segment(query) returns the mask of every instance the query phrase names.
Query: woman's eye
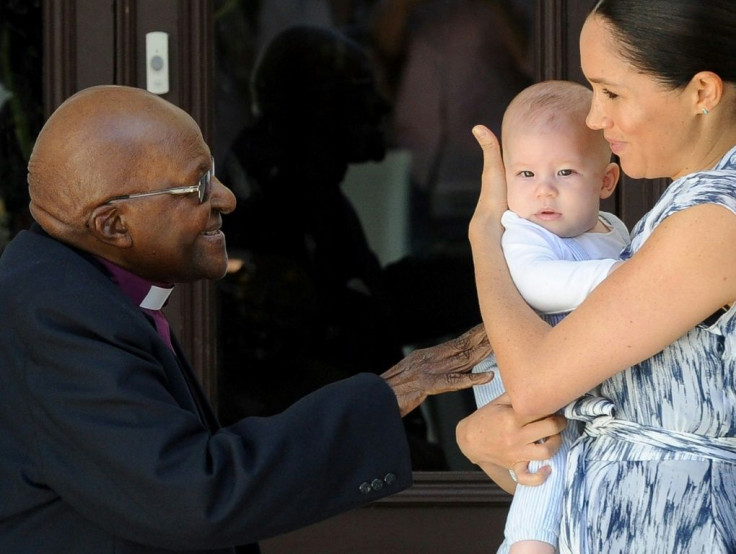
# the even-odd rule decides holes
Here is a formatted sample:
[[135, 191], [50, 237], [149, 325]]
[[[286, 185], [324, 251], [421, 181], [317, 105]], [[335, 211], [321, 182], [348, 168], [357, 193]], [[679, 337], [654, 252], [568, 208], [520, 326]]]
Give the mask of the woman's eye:
[[604, 88], [602, 91], [603, 94], [610, 99], [614, 99], [618, 97], [618, 95], [614, 93], [609, 90]]

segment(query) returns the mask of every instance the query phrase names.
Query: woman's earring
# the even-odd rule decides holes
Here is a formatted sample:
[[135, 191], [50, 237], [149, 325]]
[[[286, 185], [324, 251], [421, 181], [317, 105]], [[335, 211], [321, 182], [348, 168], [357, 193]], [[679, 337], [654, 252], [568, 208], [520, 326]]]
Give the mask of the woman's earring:
[[702, 112], [704, 116], [705, 115], [708, 115], [710, 112], [707, 108], [703, 108]]

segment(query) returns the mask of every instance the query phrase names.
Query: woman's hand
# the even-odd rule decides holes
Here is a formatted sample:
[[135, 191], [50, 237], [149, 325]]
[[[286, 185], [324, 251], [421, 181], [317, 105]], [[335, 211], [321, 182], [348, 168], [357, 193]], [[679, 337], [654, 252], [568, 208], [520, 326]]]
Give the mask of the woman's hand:
[[477, 125], [471, 130], [483, 151], [483, 169], [481, 183], [481, 189], [477, 205], [470, 223], [469, 233], [471, 241], [479, 234], [484, 238], [490, 231], [497, 230], [502, 232], [500, 221], [503, 214], [507, 209], [507, 193], [504, 167], [499, 143], [495, 135], [486, 127], [482, 125]]
[[[541, 468], [537, 473], [529, 473], [526, 463], [530, 460], [544, 460], [550, 458], [559, 448], [561, 440], [559, 433], [566, 427], [566, 418], [556, 415], [540, 419], [532, 420], [520, 416], [513, 410], [508, 395], [504, 394], [494, 401], [482, 407], [458, 423], [456, 431], [456, 440], [462, 452], [470, 461], [484, 469], [495, 466], [499, 466], [508, 469], [514, 469], [519, 483], [526, 485], [538, 485], [545, 481], [550, 469]], [[492, 473], [486, 472], [493, 479]]]

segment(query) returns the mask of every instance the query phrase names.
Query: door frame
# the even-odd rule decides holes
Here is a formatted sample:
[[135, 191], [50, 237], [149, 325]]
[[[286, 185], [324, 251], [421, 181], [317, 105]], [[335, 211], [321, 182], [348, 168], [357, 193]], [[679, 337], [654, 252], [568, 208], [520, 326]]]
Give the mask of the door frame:
[[[206, 141], [211, 144], [213, 136], [213, 80], [214, 76], [212, 2], [207, 0], [44, 0], [44, 100], [46, 113], [50, 114], [63, 100], [78, 90], [97, 84], [145, 86], [145, 32], [164, 31], [169, 33], [170, 92], [163, 97], [183, 108], [199, 123]], [[414, 488], [377, 502], [363, 512], [368, 519], [381, 510], [388, 510], [412, 525], [412, 513], [428, 508], [453, 511], [480, 510], [479, 514], [496, 514], [502, 531], [504, 517], [511, 498], [479, 472], [416, 472]], [[201, 281], [178, 286], [167, 309], [172, 325], [213, 403], [217, 403], [217, 310], [214, 284]], [[585, 82], [580, 71], [577, 37], [592, 0], [536, 0], [535, 63], [537, 79], [568, 79]], [[666, 184], [662, 181], [644, 182], [625, 179], [604, 209], [617, 213], [631, 226], [660, 195]], [[339, 531], [340, 519], [319, 528], [319, 535], [328, 536]], [[313, 530], [305, 530], [302, 535], [290, 535], [282, 540], [304, 540]], [[442, 551], [442, 537], [437, 537], [437, 551]], [[386, 545], [395, 544], [396, 537], [388, 536]], [[279, 538], [270, 544], [278, 551]]]

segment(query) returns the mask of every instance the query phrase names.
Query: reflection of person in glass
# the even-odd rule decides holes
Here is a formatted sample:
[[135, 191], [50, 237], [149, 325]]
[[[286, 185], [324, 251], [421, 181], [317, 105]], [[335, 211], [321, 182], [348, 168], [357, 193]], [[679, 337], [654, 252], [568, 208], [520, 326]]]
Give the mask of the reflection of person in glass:
[[472, 214], [478, 192], [477, 176], [482, 171], [476, 144], [468, 130], [481, 120], [495, 132], [499, 131], [504, 109], [518, 92], [532, 83], [529, 59], [530, 1], [520, 0], [378, 0], [374, 12], [373, 39], [382, 62], [394, 106], [393, 137], [395, 144], [411, 153], [412, 243], [413, 252], [423, 254], [452, 249], [467, 252], [467, 222]]
[[[273, 414], [320, 385], [360, 372], [378, 372], [401, 358], [401, 346], [387, 302], [382, 298], [382, 268], [368, 244], [358, 216], [340, 187], [350, 163], [381, 160], [386, 152], [382, 123], [389, 106], [376, 90], [369, 59], [359, 45], [333, 30], [299, 25], [279, 34], [261, 56], [253, 75], [254, 123], [237, 135], [225, 164], [226, 179], [240, 198], [239, 214], [225, 224], [232, 256], [241, 258], [244, 264], [221, 284], [223, 327], [223, 402], [220, 413], [225, 421], [247, 414]], [[427, 443], [423, 420], [418, 412], [406, 419], [410, 437], [419, 437], [414, 463], [424, 469], [443, 469], [445, 463], [439, 450]]]

